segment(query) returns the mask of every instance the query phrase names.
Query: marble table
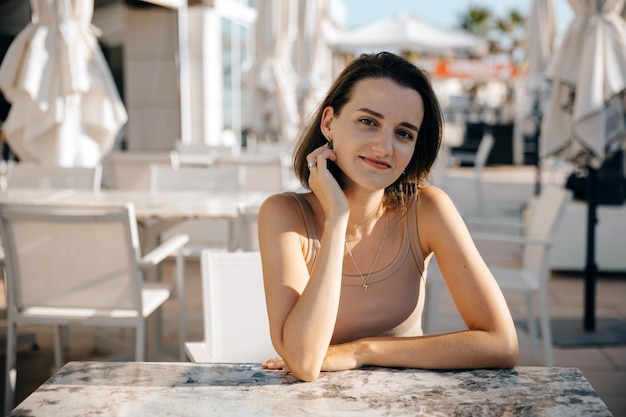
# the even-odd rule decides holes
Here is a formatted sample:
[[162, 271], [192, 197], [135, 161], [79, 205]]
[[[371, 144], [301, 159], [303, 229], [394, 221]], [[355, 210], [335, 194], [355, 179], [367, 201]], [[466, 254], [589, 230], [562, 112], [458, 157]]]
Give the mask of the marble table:
[[286, 416], [290, 417], [309, 416], [482, 416], [611, 416], [609, 410], [577, 368], [520, 367], [510, 370], [432, 371], [405, 369], [367, 368], [351, 371], [324, 373], [315, 382], [300, 382], [286, 372], [264, 370], [257, 364], [132, 363], [70, 362], [14, 409], [9, 416], [86, 416], [91, 415], [114, 416]]

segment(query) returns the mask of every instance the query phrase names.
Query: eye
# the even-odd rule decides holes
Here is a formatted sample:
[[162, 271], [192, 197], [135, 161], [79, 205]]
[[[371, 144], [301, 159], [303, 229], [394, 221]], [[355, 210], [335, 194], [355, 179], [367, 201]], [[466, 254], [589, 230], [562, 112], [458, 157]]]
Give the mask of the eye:
[[359, 122], [367, 126], [376, 126], [376, 122], [373, 120], [369, 118], [364, 117], [359, 119]]
[[398, 130], [397, 129], [396, 134], [404, 139], [411, 140], [412, 140], [414, 136], [413, 135], [410, 131], [404, 130]]

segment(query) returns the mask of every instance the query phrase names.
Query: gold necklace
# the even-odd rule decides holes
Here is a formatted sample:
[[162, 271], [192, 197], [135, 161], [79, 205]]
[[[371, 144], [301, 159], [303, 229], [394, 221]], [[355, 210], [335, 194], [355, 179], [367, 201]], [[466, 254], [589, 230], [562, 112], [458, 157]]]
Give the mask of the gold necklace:
[[361, 278], [363, 282], [363, 287], [367, 292], [368, 286], [368, 281], [371, 275], [381, 253], [386, 237], [388, 228], [389, 216], [386, 212], [386, 223], [383, 238], [379, 247], [378, 252], [366, 278], [364, 276], [357, 264], [346, 241], [345, 246], [350, 257]]

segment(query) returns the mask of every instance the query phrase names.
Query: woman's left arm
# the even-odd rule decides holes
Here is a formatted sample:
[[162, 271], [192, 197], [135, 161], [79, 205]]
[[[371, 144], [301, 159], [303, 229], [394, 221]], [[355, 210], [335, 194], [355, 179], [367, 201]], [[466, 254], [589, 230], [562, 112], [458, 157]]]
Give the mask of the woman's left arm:
[[518, 344], [516, 330], [506, 302], [498, 285], [478, 251], [462, 218], [446, 193], [435, 187], [426, 187], [420, 191], [418, 211], [418, 228], [423, 252], [427, 254], [433, 252], [452, 298], [466, 326], [466, 330], [442, 334], [413, 337], [389, 337], [364, 339], [341, 345], [331, 346], [326, 356], [323, 370], [336, 370], [367, 365], [437, 369], [484, 368], [509, 368], [516, 365], [518, 358]]

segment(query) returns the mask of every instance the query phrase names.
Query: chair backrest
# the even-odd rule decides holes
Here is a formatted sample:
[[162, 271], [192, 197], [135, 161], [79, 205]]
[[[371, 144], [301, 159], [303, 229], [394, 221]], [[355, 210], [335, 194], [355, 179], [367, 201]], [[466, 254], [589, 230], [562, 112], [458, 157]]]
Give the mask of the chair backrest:
[[474, 162], [475, 178], [475, 189], [477, 205], [477, 210], [479, 215], [486, 215], [486, 205], [483, 178], [483, 172], [494, 145], [495, 141], [493, 135], [489, 129], [485, 129], [484, 133], [477, 151]]
[[237, 152], [236, 148], [232, 146], [226, 145], [211, 145], [203, 143], [195, 143], [185, 144], [179, 141], [175, 142], [175, 150], [181, 153], [195, 153], [193, 154], [202, 153], [207, 153], [223, 155], [231, 155]]
[[150, 174], [152, 166], [159, 166], [172, 167], [176, 161], [171, 152], [115, 152], [108, 155], [105, 161], [107, 186], [112, 189], [127, 190], [139, 190], [148, 191], [150, 188]]
[[[568, 203], [572, 197], [572, 193], [568, 190], [562, 187], [555, 185], [547, 184], [542, 187], [541, 193], [530, 209], [530, 215], [526, 223], [525, 236], [528, 238], [541, 240], [554, 239], [556, 235]], [[548, 262], [548, 258], [551, 246], [546, 247], [539, 245], [528, 244], [524, 246], [523, 257], [523, 267], [541, 277], [546, 274]]]
[[495, 140], [493, 135], [489, 129], [485, 129], [485, 131], [478, 147], [474, 163], [475, 170], [476, 170], [481, 174], [485, 167], [494, 145]]
[[175, 168], [160, 166], [152, 166], [150, 176], [150, 191], [237, 191], [241, 190], [242, 177], [244, 174], [244, 169], [236, 167], [185, 167]]
[[[248, 154], [255, 154], [263, 157], [267, 155], [271, 155], [278, 156], [281, 161], [280, 185], [281, 189], [277, 191], [291, 190], [295, 191], [301, 186], [295, 175], [293, 165], [294, 144], [290, 143], [276, 142], [278, 143], [268, 142], [259, 142], [255, 145], [248, 149]], [[261, 190], [273, 191], [277, 188], [273, 185], [272, 188], [267, 187]], [[276, 174], [272, 174], [272, 184], [276, 184]], [[244, 188], [247, 187], [245, 180], [244, 182]]]
[[218, 252], [206, 250], [202, 252], [201, 263], [203, 294], [205, 344], [214, 362], [260, 362], [277, 356], [271, 342], [264, 291], [261, 260], [259, 252]]
[[254, 153], [262, 155], [285, 155], [289, 157], [293, 157], [294, 147], [294, 143], [275, 142], [257, 142], [253, 150]]
[[175, 167], [204, 167], [214, 165], [217, 155], [212, 153], [198, 153], [186, 152], [182, 153], [176, 150], [171, 152], [172, 166]]
[[15, 313], [29, 309], [83, 308], [98, 311], [98, 316], [106, 315], [106, 311], [116, 310], [118, 315], [128, 314], [134, 318], [141, 309], [141, 283], [142, 277], [138, 262], [140, 254], [133, 206], [113, 207], [81, 207], [54, 205], [16, 204], [0, 204], [0, 232], [5, 253], [5, 264], [7, 276], [7, 298], [8, 308]]
[[283, 191], [283, 160], [280, 154], [244, 154], [237, 156], [223, 156], [216, 159], [215, 166], [224, 168], [229, 167], [242, 169], [241, 187], [242, 191], [254, 191], [277, 192]]
[[31, 188], [54, 189], [76, 189], [81, 190], [96, 191], [100, 190], [102, 177], [102, 168], [100, 164], [95, 167], [68, 167], [39, 165], [28, 163], [17, 163], [10, 161], [7, 166], [7, 188]]
[[218, 155], [231, 155], [235, 152], [232, 146], [214, 146], [201, 143], [185, 144], [179, 141], [175, 143], [175, 148], [172, 153], [178, 161], [179, 166], [209, 166], [214, 164]]

